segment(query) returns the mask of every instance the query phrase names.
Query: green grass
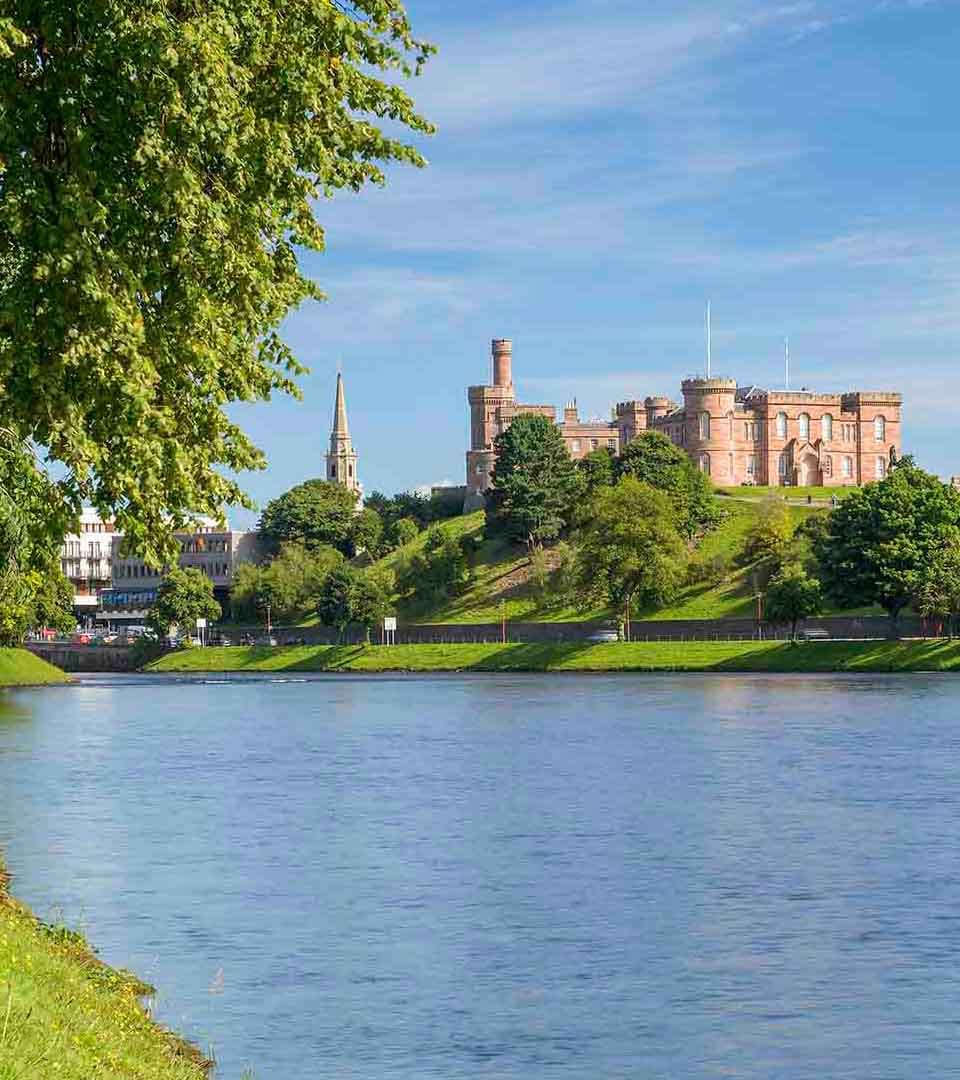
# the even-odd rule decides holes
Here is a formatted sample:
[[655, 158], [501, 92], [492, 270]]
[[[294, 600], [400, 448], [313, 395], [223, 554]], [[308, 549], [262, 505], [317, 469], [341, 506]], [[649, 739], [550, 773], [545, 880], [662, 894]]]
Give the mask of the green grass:
[[782, 497], [789, 501], [801, 501], [805, 502], [808, 497], [818, 500], [830, 500], [834, 495], [841, 499], [857, 488], [853, 486], [845, 487], [825, 487], [821, 486], [799, 487], [763, 486], [734, 486], [732, 487], [721, 487], [717, 489], [722, 495], [733, 496], [740, 498], [754, 500], [761, 500], [772, 494]]
[[0, 1079], [5, 1080], [37, 1080], [54, 1077], [67, 1080], [201, 1080], [207, 1074], [202, 1054], [150, 1021], [138, 998], [151, 990], [128, 973], [102, 965], [80, 935], [66, 929], [45, 925], [5, 893], [3, 870], [0, 865]]
[[535, 645], [531, 644], [356, 646], [241, 647], [196, 649], [173, 653], [150, 665], [151, 672], [281, 672], [576, 671], [882, 672], [899, 671], [960, 671], [960, 641], [860, 642], [821, 642], [793, 645], [786, 642], [663, 642], [593, 645], [585, 643]]
[[59, 669], [24, 649], [0, 648], [0, 687], [64, 683], [69, 681], [68, 676]]

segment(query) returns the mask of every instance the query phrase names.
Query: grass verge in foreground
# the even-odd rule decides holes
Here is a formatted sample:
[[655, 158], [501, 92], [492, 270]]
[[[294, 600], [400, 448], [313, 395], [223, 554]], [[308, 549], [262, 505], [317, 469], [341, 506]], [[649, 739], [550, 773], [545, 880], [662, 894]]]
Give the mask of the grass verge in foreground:
[[960, 671], [960, 641], [924, 641], [892, 642], [870, 641], [866, 642], [819, 642], [794, 645], [782, 642], [661, 642], [620, 644], [534, 644], [349, 646], [238, 647], [193, 649], [171, 654], [150, 665], [151, 672], [284, 672], [580, 671], [860, 672]]
[[204, 1080], [209, 1065], [198, 1050], [152, 1022], [138, 1000], [152, 990], [131, 974], [103, 965], [80, 935], [65, 928], [45, 925], [7, 894], [3, 869], [0, 863], [0, 1076], [6, 1080], [31, 1080], [49, 1077], [73, 1080]]
[[0, 648], [0, 687], [64, 683], [69, 681], [68, 676], [59, 669], [25, 649]]

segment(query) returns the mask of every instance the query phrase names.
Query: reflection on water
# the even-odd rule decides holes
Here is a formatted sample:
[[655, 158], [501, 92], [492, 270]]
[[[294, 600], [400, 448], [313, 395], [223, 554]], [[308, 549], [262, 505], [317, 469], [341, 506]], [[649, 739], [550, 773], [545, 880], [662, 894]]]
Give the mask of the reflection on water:
[[960, 1060], [960, 889], [955, 854], [960, 778], [960, 681], [942, 677], [483, 677], [176, 680], [104, 678], [74, 688], [0, 695], [0, 835], [25, 900], [83, 925], [108, 960], [134, 969], [161, 988], [158, 1014], [216, 1052], [221, 1076], [235, 1080], [249, 1064], [264, 1078], [668, 1077], [833, 1078], [948, 1076]]

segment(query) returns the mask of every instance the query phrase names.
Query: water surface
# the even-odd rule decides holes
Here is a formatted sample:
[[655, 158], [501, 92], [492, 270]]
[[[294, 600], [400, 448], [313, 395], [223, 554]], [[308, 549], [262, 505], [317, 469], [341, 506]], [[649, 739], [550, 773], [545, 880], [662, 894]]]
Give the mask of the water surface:
[[0, 698], [0, 838], [21, 896], [42, 914], [81, 924], [109, 962], [132, 968], [158, 986], [157, 1013], [217, 1055], [220, 1079], [236, 1080], [248, 1065], [260, 1080], [474, 1078], [909, 1078], [960, 1074], [960, 886], [956, 841], [960, 803], [960, 679], [944, 677], [561, 676], [327, 677], [288, 681], [101, 678], [76, 687], [9, 693]]

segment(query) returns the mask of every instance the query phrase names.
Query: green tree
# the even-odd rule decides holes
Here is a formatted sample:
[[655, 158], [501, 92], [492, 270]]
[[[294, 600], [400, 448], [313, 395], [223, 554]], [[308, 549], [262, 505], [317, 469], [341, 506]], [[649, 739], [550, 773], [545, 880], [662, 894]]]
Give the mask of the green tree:
[[343, 565], [334, 569], [328, 576], [321, 590], [317, 604], [317, 612], [323, 625], [336, 628], [341, 638], [353, 619], [354, 609], [354, 594], [358, 576], [357, 571], [348, 565]]
[[525, 542], [531, 551], [545, 541], [556, 538], [571, 519], [577, 499], [582, 490], [578, 473], [556, 425], [544, 416], [524, 414], [519, 416], [495, 439], [496, 461], [492, 477], [493, 485], [488, 495], [486, 518], [491, 531], [501, 531], [513, 539]]
[[715, 526], [722, 516], [715, 502], [712, 485], [708, 477], [699, 470], [686, 453], [660, 432], [644, 431], [624, 447], [616, 463], [616, 479], [632, 476], [669, 496], [674, 507], [678, 529], [688, 539]]
[[420, 153], [396, 134], [431, 130], [399, 83], [419, 70], [431, 48], [416, 40], [400, 0], [199, 2], [7, 0], [0, 28], [0, 421], [50, 453], [66, 469], [60, 491], [77, 511], [83, 498], [116, 519], [135, 550], [156, 564], [173, 557], [172, 532], [196, 513], [220, 514], [225, 504], [248, 503], [232, 474], [263, 465], [265, 459], [227, 412], [231, 403], [297, 392], [292, 378], [302, 369], [277, 329], [291, 307], [323, 295], [298, 264], [298, 249], [322, 250], [325, 235], [312, 210], [337, 191], [384, 181], [383, 162], [424, 163]]
[[941, 544], [933, 554], [930, 562], [924, 570], [916, 604], [917, 608], [924, 617], [938, 620], [945, 624], [951, 637], [960, 632], [960, 529], [951, 528], [943, 535]]
[[214, 597], [212, 581], [199, 569], [174, 567], [166, 576], [159, 586], [156, 599], [148, 615], [148, 622], [159, 638], [165, 636], [173, 625], [192, 635], [195, 631], [196, 621], [200, 617], [212, 621], [218, 620], [222, 613], [220, 605]]
[[31, 571], [30, 575], [33, 594], [33, 607], [31, 623], [34, 629], [43, 627], [67, 634], [75, 629], [77, 622], [73, 609], [74, 595], [73, 586], [63, 573], [58, 559], [53, 558], [45, 569]]
[[756, 517], [749, 529], [745, 540], [744, 553], [749, 560], [771, 559], [776, 563], [784, 554], [793, 535], [793, 525], [788, 505], [782, 497], [773, 494], [764, 498], [758, 508]]
[[388, 571], [370, 569], [357, 576], [351, 598], [351, 621], [364, 627], [368, 644], [370, 641], [371, 631], [382, 626], [384, 619], [392, 610], [392, 601], [394, 584], [393, 577]]
[[429, 530], [423, 549], [415, 554], [406, 562], [398, 576], [398, 585], [401, 592], [412, 593], [416, 603], [422, 607], [438, 604], [462, 594], [468, 588], [471, 578], [470, 566], [462, 541], [440, 526], [436, 525]]
[[601, 489], [594, 498], [577, 536], [579, 593], [588, 602], [609, 604], [619, 613], [629, 604], [637, 609], [658, 608], [670, 602], [684, 581], [686, 546], [677, 528], [674, 507], [668, 495], [631, 476], [626, 476], [613, 487]]
[[231, 604], [235, 618], [259, 621], [266, 617], [268, 609], [272, 621], [295, 621], [315, 608], [317, 599], [329, 573], [344, 562], [342, 554], [328, 545], [320, 545], [311, 550], [298, 543], [287, 543], [282, 546], [278, 555], [266, 565], [242, 564], [237, 569], [231, 594]]
[[890, 615], [892, 634], [897, 635], [900, 612], [921, 592], [925, 575], [950, 530], [960, 525], [960, 492], [915, 465], [910, 457], [903, 457], [884, 479], [852, 492], [828, 515], [826, 531], [814, 543], [822, 581], [829, 596], [841, 607], [854, 607], [878, 604]]
[[823, 601], [821, 585], [817, 579], [808, 575], [800, 564], [787, 564], [769, 582], [765, 600], [765, 615], [768, 622], [776, 624], [790, 623], [791, 629], [791, 638], [796, 639], [798, 621], [817, 615], [822, 611]]
[[606, 448], [600, 448], [591, 451], [576, 463], [578, 469], [583, 479], [586, 493], [591, 496], [600, 488], [612, 485], [615, 481], [615, 458], [612, 452]]
[[415, 540], [419, 534], [420, 530], [417, 523], [413, 518], [405, 517], [397, 520], [393, 525], [390, 531], [390, 538], [394, 548], [403, 547]]
[[297, 542], [309, 547], [330, 544], [346, 554], [350, 554], [350, 539], [356, 513], [357, 495], [338, 484], [318, 479], [312, 479], [298, 485], [267, 504], [260, 519], [259, 528], [265, 543], [276, 552], [284, 542]]
[[384, 527], [382, 519], [377, 511], [367, 507], [354, 516], [350, 529], [349, 537], [353, 555], [365, 553], [373, 559], [377, 558], [382, 550]]

